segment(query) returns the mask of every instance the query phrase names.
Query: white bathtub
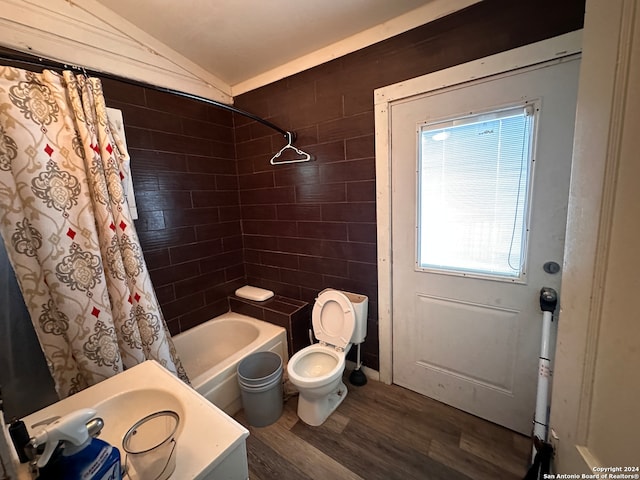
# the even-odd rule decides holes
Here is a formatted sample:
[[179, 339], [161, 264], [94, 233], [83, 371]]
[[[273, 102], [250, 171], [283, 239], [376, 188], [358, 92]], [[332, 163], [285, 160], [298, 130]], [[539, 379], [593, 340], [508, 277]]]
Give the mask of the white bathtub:
[[231, 416], [241, 409], [240, 391], [237, 382], [237, 366], [242, 359], [253, 352], [270, 351], [280, 354], [284, 364], [288, 361], [288, 354], [285, 329], [281, 327], [233, 312], [229, 312], [172, 337], [174, 344], [194, 388], [215, 405]]

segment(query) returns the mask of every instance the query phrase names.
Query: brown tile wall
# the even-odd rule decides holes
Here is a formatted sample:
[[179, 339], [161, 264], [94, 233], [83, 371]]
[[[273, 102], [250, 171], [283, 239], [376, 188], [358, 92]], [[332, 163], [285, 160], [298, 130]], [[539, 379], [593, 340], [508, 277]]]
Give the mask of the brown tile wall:
[[297, 145], [314, 155], [315, 162], [273, 167], [268, 159], [284, 145], [282, 136], [252, 121], [234, 114], [245, 266], [249, 283], [274, 290], [279, 294], [313, 303], [315, 294], [327, 286], [368, 295], [370, 299], [367, 340], [363, 348], [364, 364], [378, 369], [376, 228], [373, 89], [581, 28], [584, 14], [584, 0], [520, 2], [505, 0], [486, 0], [467, 9], [325, 64], [237, 97], [235, 105], [298, 133]]
[[158, 298], [171, 332], [177, 333], [203, 322], [228, 310], [228, 295], [244, 283], [245, 272], [243, 262], [242, 237], [232, 116], [230, 112], [193, 100], [112, 80], [102, 80], [108, 106], [121, 109], [123, 113], [139, 218], [135, 223]]
[[250, 316], [282, 327], [286, 329], [288, 352], [289, 357], [309, 344], [308, 332], [311, 327], [311, 305], [306, 302], [277, 295], [268, 300], [259, 302], [245, 299], [234, 295], [229, 297], [230, 311]]

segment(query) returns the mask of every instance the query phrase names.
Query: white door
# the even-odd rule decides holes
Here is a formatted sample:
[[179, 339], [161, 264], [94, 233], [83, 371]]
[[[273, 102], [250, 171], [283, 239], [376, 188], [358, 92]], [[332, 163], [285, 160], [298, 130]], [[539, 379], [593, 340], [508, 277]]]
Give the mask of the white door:
[[549, 264], [562, 265], [579, 64], [575, 57], [427, 93], [391, 104], [391, 164], [392, 200], [393, 382], [522, 433], [530, 434], [534, 409], [541, 330], [539, 291], [544, 285], [559, 290], [561, 277]]

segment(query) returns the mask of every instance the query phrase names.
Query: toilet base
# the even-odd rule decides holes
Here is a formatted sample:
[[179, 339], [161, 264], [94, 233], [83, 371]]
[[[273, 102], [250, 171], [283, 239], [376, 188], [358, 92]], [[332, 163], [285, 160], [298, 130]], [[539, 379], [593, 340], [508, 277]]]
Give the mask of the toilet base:
[[321, 425], [331, 415], [344, 399], [349, 391], [343, 381], [340, 381], [335, 389], [330, 393], [321, 397], [316, 397], [311, 399], [306, 398], [301, 391], [298, 400], [298, 406], [297, 413], [299, 418], [308, 425], [315, 426]]

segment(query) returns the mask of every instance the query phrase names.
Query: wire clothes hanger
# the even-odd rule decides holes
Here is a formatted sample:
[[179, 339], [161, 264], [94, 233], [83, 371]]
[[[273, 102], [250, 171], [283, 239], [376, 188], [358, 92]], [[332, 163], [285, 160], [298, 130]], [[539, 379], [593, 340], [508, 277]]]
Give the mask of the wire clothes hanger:
[[[283, 147], [272, 157], [270, 161], [271, 165], [277, 165], [295, 163], [304, 162], [312, 160], [311, 155], [299, 149], [292, 144], [293, 140], [296, 135], [288, 131], [284, 134], [287, 139], [287, 144]], [[286, 150], [293, 150], [297, 154], [302, 157], [293, 159], [276, 161]]]

